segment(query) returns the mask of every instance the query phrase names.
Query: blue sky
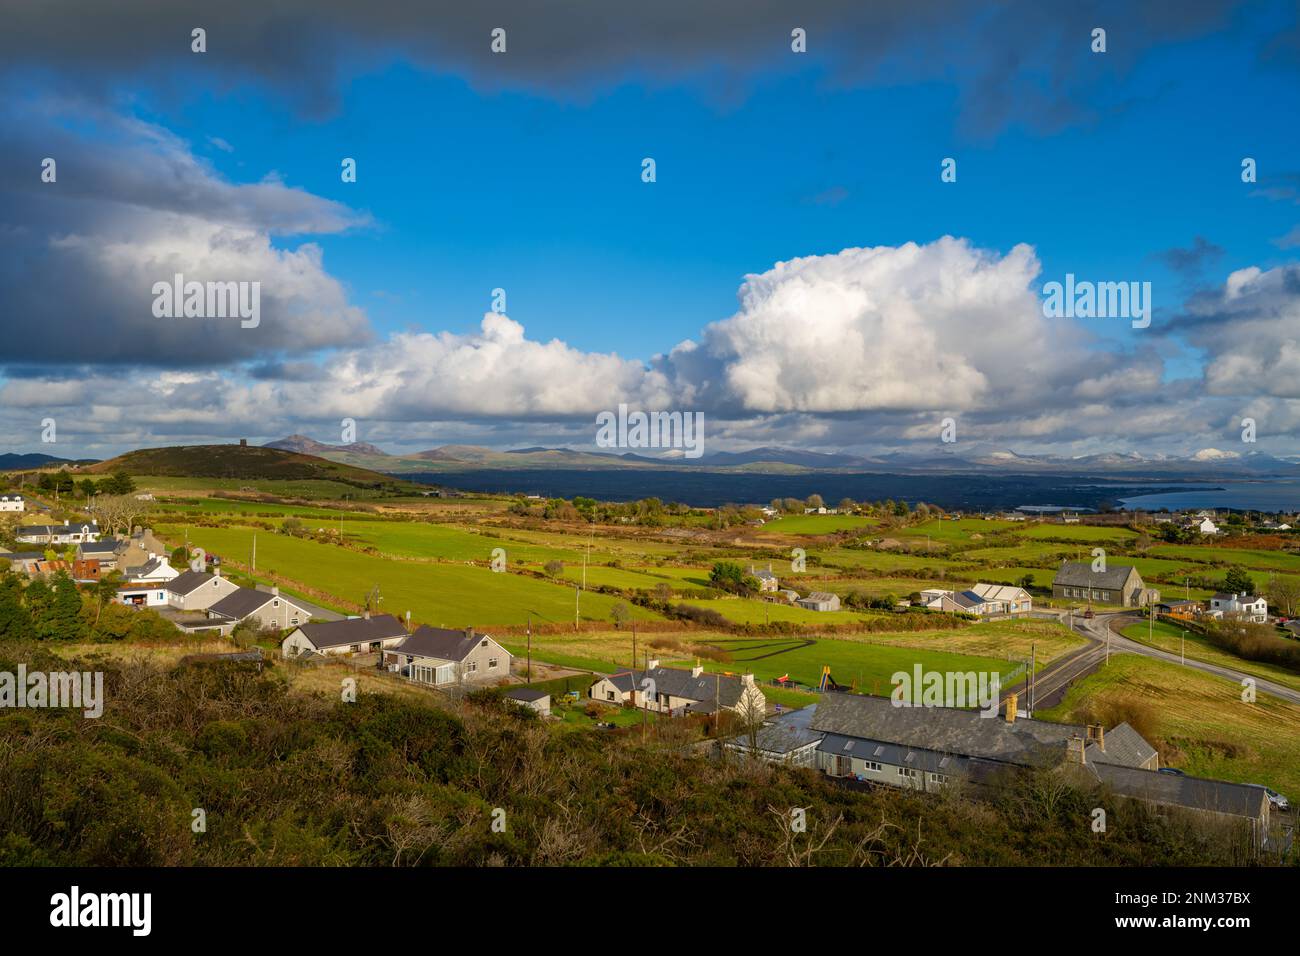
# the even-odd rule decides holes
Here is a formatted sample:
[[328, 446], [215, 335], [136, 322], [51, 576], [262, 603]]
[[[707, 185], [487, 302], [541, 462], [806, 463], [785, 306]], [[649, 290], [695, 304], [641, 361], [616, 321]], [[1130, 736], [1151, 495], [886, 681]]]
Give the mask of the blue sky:
[[[53, 413], [95, 451], [265, 430], [265, 437], [320, 427], [350, 401], [312, 403], [274, 388], [258, 395], [223, 394], [223, 417], [175, 414], [210, 375], [208, 392], [315, 376], [333, 393], [351, 394], [371, 438], [427, 448], [443, 439], [495, 444], [589, 443], [591, 412], [622, 400], [705, 405], [725, 445], [905, 446], [943, 411], [967, 413], [975, 436], [989, 445], [1082, 451], [1112, 446], [1114, 416], [1135, 420], [1117, 406], [1052, 433], [1049, 421], [1026, 424], [1027, 407], [1123, 391], [1126, 376], [1145, 405], [1165, 410], [1139, 427], [1172, 453], [1188, 453], [1231, 434], [1230, 418], [1267, 405], [1276, 453], [1292, 453], [1300, 424], [1294, 389], [1270, 386], [1253, 393], [1240, 382], [1286, 379], [1294, 368], [1277, 350], [1212, 367], [1232, 338], [1224, 302], [1188, 311], [1188, 301], [1222, 294], [1237, 270], [1257, 269], [1273, 279], [1237, 327], [1296, 317], [1294, 299], [1272, 300], [1274, 285], [1288, 296], [1297, 252], [1283, 238], [1300, 223], [1295, 6], [1205, 3], [1202, 22], [1155, 3], [1139, 29], [1116, 12], [1125, 8], [1100, 3], [1091, 20], [1003, 4], [1006, 23], [911, 16], [903, 4], [888, 23], [896, 38], [875, 45], [861, 70], [854, 39], [879, 26], [833, 12], [809, 30], [810, 53], [789, 52], [790, 14], [761, 5], [733, 51], [647, 36], [645, 55], [633, 62], [612, 41], [606, 60], [554, 70], [521, 54], [534, 35], [511, 26], [512, 51], [498, 58], [449, 50], [436, 31], [405, 48], [401, 22], [359, 38], [333, 25], [325, 3], [318, 22], [290, 39], [281, 24], [208, 17], [212, 46], [203, 59], [168, 46], [195, 15], [89, 63], [34, 20], [1, 82], [26, 111], [6, 164], [33, 163], [46, 123], [75, 132], [59, 189], [89, 160], [106, 125], [115, 139], [135, 136], [146, 161], [184, 170], [174, 195], [116, 202], [99, 186], [104, 213], [82, 220], [70, 203], [44, 237], [102, 236], [96, 230], [125, 204], [189, 221], [187, 238], [212, 250], [213, 234], [193, 231], [234, 217], [275, 254], [291, 257], [306, 244], [320, 246], [310, 281], [328, 289], [293, 293], [280, 334], [255, 348], [151, 349], [148, 326], [124, 320], [122, 333], [139, 341], [107, 362], [34, 340], [2, 354], [11, 406], [28, 409], [67, 395]], [[996, 258], [1030, 246], [1040, 268], [1029, 289], [1070, 272], [1082, 279], [1151, 281], [1157, 322], [1147, 331], [1117, 320], [1073, 332], [1049, 379], [1078, 378], [1073, 396], [999, 398], [1016, 366], [969, 364], [971, 390], [928, 408], [922, 397], [864, 398], [856, 384], [820, 397], [775, 371], [781, 397], [770, 401], [737, 383], [774, 332], [736, 298], [745, 276], [800, 257], [836, 257], [856, 247], [926, 246], [947, 235]], [[555, 377], [610, 372], [607, 391], [565, 400], [528, 391], [477, 415], [471, 402], [410, 399], [465, 364], [393, 372], [407, 378], [383, 401], [362, 382], [392, 358], [428, 343], [442, 362], [474, 349], [494, 287], [505, 288], [509, 314]], [[122, 409], [115, 427], [71, 382], [148, 368], [147, 377], [187, 380], [158, 383], [173, 415]], [[949, 303], [952, 316], [933, 325], [938, 350], [960, 354], [980, 337], [1009, 335], [1002, 351], [1015, 349], [1016, 335], [1039, 335], [1021, 322], [962, 325], [958, 317], [986, 300]], [[860, 332], [863, 375], [889, 374], [872, 364], [907, 344], [890, 313], [834, 321], [832, 336]], [[688, 370], [651, 361], [685, 340], [713, 371]], [[520, 373], [485, 368], [461, 388], [501, 391]], [[9, 225], [12, 236], [51, 193], [22, 193]], [[798, 339], [823, 320], [818, 313], [782, 317], [779, 334]], [[135, 265], [160, 272], [164, 241], [140, 242]], [[691, 29], [689, 8], [652, 25], [675, 39]], [[274, 212], [289, 203], [304, 210], [301, 231], [273, 226]], [[174, 225], [123, 223], [111, 235], [128, 248], [134, 236]], [[1091, 53], [1086, 23], [1109, 24], [1106, 54]], [[873, 301], [872, 280], [844, 277], [842, 286]], [[1241, 159], [1258, 161], [1259, 183], [1241, 182]], [[957, 159], [957, 183], [940, 182], [940, 160]], [[111, 309], [87, 279], [86, 310]], [[4, 429], [14, 447], [32, 445], [19, 423]], [[342, 183], [342, 157], [355, 157], [357, 183]], [[653, 157], [657, 181], [640, 181], [641, 158]], [[1204, 248], [1173, 268], [1169, 251]], [[122, 261], [93, 263], [99, 283]], [[1115, 379], [1088, 385], [1090, 365]], [[1254, 337], [1284, 342], [1287, 325]], [[902, 337], [877, 354], [875, 336]]]

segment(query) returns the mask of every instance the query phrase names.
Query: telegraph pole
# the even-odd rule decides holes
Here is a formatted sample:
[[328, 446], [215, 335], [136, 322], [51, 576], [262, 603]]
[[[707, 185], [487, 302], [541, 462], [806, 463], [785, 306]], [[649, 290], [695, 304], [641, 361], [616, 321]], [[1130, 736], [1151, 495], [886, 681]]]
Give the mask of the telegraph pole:
[[527, 617], [527, 683], [531, 685], [531, 616], [530, 613]]
[[250, 570], [255, 573], [256, 569], [256, 533], [254, 533], [252, 537], [251, 565]]

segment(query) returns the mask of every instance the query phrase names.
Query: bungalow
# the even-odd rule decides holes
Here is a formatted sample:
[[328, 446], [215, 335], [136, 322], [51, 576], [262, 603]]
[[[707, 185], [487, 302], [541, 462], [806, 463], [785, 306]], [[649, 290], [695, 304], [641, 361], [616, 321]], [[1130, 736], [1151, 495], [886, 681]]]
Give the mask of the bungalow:
[[769, 763], [813, 767], [817, 759], [817, 748], [823, 736], [822, 732], [813, 730], [810, 725], [818, 706], [814, 704], [800, 709], [786, 712], [765, 723], [753, 734], [742, 734], [732, 738], [724, 744], [726, 751], [743, 755], [754, 754], [759, 759]]
[[25, 511], [25, 501], [21, 495], [0, 495], [0, 512], [21, 512]]
[[368, 611], [364, 616], [335, 621], [301, 625], [282, 641], [282, 657], [295, 658], [303, 656], [375, 652], [397, 646], [409, 636], [405, 626], [393, 615], [371, 616]]
[[205, 611], [217, 602], [239, 590], [239, 586], [223, 576], [218, 565], [212, 574], [190, 570], [181, 573], [167, 583], [168, 604], [173, 608], [180, 611]]
[[535, 711], [539, 716], [546, 717], [550, 716], [550, 696], [547, 692], [528, 687], [518, 687], [505, 692], [505, 698], [521, 706]]
[[164, 584], [156, 583], [131, 583], [119, 587], [114, 600], [119, 603], [137, 607], [161, 607], [168, 605], [168, 593]]
[[1000, 609], [994, 613], [1013, 615], [1026, 614], [1032, 611], [1032, 596], [1024, 589], [1017, 586], [994, 584], [977, 583], [968, 591], [987, 603], [999, 605]]
[[743, 717], [766, 713], [766, 698], [755, 683], [752, 675], [706, 674], [699, 665], [690, 670], [661, 667], [657, 660], [650, 660], [645, 670], [633, 670], [607, 676], [595, 682], [588, 691], [592, 700], [639, 707], [676, 716], [686, 713], [713, 713], [719, 709], [732, 711]]
[[999, 767], [1037, 767], [1057, 765], [1078, 753], [1080, 763], [1108, 763], [1157, 770], [1159, 761], [1158, 752], [1127, 724], [1120, 724], [1107, 734], [1099, 724], [1086, 727], [1018, 717], [1014, 696], [1008, 700], [1005, 719], [984, 717], [981, 711], [938, 707], [897, 707], [890, 698], [845, 694], [824, 694], [809, 727], [825, 734], [818, 747], [818, 767], [829, 775], [909, 789], [939, 790], [961, 776], [979, 782]]
[[1159, 592], [1145, 587], [1140, 575], [1134, 567], [1126, 565], [1109, 565], [1105, 571], [1093, 571], [1090, 563], [1065, 561], [1055, 575], [1052, 585], [1053, 598], [1064, 600], [1083, 600], [1132, 607], [1146, 606], [1159, 600]]
[[1201, 615], [1204, 609], [1201, 602], [1193, 600], [1174, 600], [1156, 603], [1156, 609], [1157, 613], [1169, 616], [1181, 620], [1193, 620]]
[[813, 611], [840, 611], [840, 599], [836, 594], [828, 592], [812, 592], [805, 597], [794, 602], [799, 606]]
[[435, 686], [456, 685], [507, 678], [510, 674], [512, 655], [490, 636], [476, 632], [473, 627], [457, 630], [421, 626], [395, 647], [383, 651], [383, 663], [390, 671], [399, 673], [414, 682]]
[[100, 533], [98, 526], [95, 522], [82, 522], [72, 523], [65, 519], [64, 524], [21, 526], [17, 529], [16, 540], [23, 543], [56, 545], [63, 544], [76, 544], [85, 541], [97, 541]]
[[236, 624], [250, 620], [263, 629], [283, 630], [290, 627], [297, 627], [311, 617], [311, 613], [279, 594], [278, 586], [273, 586], [270, 592], [241, 587], [208, 607], [207, 612], [209, 619], [227, 621]]
[[1212, 519], [1208, 517], [1203, 517], [1192, 521], [1189, 526], [1202, 534], [1212, 535], [1220, 533], [1218, 527]]
[[1268, 615], [1268, 606], [1264, 597], [1235, 593], [1218, 593], [1213, 595], [1210, 601], [1209, 615], [1217, 618], [1230, 617], [1255, 623], [1267, 623]]

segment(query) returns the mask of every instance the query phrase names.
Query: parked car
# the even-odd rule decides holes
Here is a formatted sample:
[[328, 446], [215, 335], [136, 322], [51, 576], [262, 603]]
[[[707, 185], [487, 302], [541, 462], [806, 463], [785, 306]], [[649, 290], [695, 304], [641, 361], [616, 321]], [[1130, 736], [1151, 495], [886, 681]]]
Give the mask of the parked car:
[[1089, 609], [1084, 612], [1082, 616], [1086, 619], [1093, 619], [1095, 616], [1094, 610]]
[[1284, 796], [1272, 789], [1261, 785], [1256, 785], [1262, 787], [1266, 793], [1273, 809], [1287, 811], [1290, 807], [1289, 800]]
[[1158, 769], [1160, 773], [1179, 776], [1186, 776], [1186, 773], [1182, 770], [1170, 767], [1163, 767]]

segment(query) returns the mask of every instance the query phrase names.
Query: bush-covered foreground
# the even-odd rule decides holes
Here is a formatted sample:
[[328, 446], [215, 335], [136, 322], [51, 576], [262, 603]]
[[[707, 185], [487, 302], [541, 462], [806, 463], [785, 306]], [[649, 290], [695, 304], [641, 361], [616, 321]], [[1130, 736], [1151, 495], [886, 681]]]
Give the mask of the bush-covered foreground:
[[[273, 669], [262, 673], [229, 664], [183, 664], [168, 671], [151, 664], [60, 660], [33, 643], [0, 647], [0, 670], [103, 670], [107, 703], [101, 719], [85, 719], [79, 711], [0, 709], [0, 863], [11, 865], [1133, 865], [1236, 864], [1248, 859], [1237, 841], [1143, 807], [1074, 789], [1047, 773], [1021, 778], [1000, 788], [991, 800], [842, 789], [809, 770], [774, 768], [744, 760], [719, 763], [664, 737], [643, 745], [639, 733], [563, 733], [491, 695], [455, 703], [364, 693], [354, 704], [291, 692]], [[1100, 804], [1109, 812], [1106, 833], [1092, 832], [1092, 809]], [[206, 832], [194, 832], [195, 809], [205, 811]]]

